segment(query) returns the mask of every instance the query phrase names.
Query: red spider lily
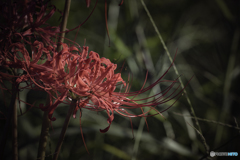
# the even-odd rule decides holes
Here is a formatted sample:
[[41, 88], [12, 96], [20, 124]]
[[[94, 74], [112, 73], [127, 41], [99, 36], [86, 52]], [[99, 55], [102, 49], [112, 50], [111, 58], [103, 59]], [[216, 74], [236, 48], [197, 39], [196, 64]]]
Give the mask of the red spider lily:
[[[178, 81], [172, 81], [169, 87], [156, 95], [135, 101], [135, 97], [148, 91], [161, 82], [163, 78], [173, 64], [168, 69], [157, 81], [144, 89], [146, 79], [141, 90], [134, 92], [129, 92], [130, 88], [130, 84], [125, 82], [121, 77], [121, 73], [115, 73], [117, 66], [108, 59], [99, 57], [98, 53], [91, 51], [88, 55], [88, 47], [83, 47], [82, 50], [76, 47], [70, 47], [66, 44], [62, 43], [63, 48], [61, 52], [56, 52], [56, 45], [50, 39], [55, 36], [57, 32], [50, 32], [56, 28], [50, 26], [43, 28], [39, 27], [47, 22], [45, 21], [50, 18], [55, 11], [55, 7], [44, 17], [47, 9], [46, 5], [41, 6], [39, 12], [35, 13], [36, 3], [28, 3], [23, 6], [27, 9], [21, 12], [21, 17], [18, 10], [14, 6], [12, 15], [13, 21], [10, 28], [6, 27], [4, 28], [10, 32], [1, 32], [1, 34], [9, 34], [9, 36], [3, 35], [4, 38], [0, 39], [0, 45], [5, 47], [0, 49], [0, 66], [6, 68], [16, 68], [24, 70], [25, 74], [18, 76], [16, 82], [18, 83], [25, 82], [29, 82], [28, 87], [32, 89], [44, 89], [50, 96], [50, 104], [47, 106], [39, 106], [44, 110], [49, 111], [49, 118], [54, 121], [56, 118], [52, 116], [58, 105], [68, 99], [77, 99], [78, 103], [73, 115], [74, 117], [78, 109], [85, 108], [91, 110], [98, 111], [105, 110], [109, 116], [108, 120], [109, 126], [100, 132], [107, 132], [114, 118], [114, 113], [129, 117], [147, 117], [147, 112], [143, 112], [142, 107], [149, 107], [161, 114], [155, 107], [168, 101], [174, 98], [179, 97], [183, 90], [171, 89]], [[142, 109], [142, 114], [136, 115], [131, 114], [126, 110], [138, 108]], [[3, 72], [0, 72], [0, 77], [12, 78], [17, 76], [11, 75], [7, 75]], [[30, 55], [24, 44], [30, 45], [32, 53]], [[151, 102], [142, 103], [137, 102], [150, 99], [155, 97]], [[15, 36], [21, 38], [16, 42], [12, 42]], [[116, 87], [121, 87], [120, 92], [116, 92]], [[10, 9], [6, 7], [3, 13], [6, 18], [5, 10]], [[35, 21], [32, 19], [35, 14], [37, 17]], [[23, 32], [16, 32], [21, 28]], [[36, 40], [40, 38], [41, 42]], [[56, 98], [53, 104], [53, 98]], [[89, 0], [86, 4], [90, 4]], [[125, 91], [121, 92], [122, 88]]]
[[[92, 51], [88, 55], [88, 47], [83, 47], [82, 53], [75, 47], [69, 47], [63, 43], [63, 48], [61, 52], [53, 52], [53, 56], [43, 64], [39, 65], [35, 63], [30, 65], [30, 69], [25, 76], [32, 79], [32, 80], [37, 79], [42, 83], [46, 91], [50, 94], [53, 92], [57, 95], [54, 103], [41, 108], [49, 111], [49, 118], [54, 121], [56, 118], [51, 116], [58, 105], [68, 98], [69, 99], [77, 99], [78, 103], [73, 115], [74, 117], [78, 109], [85, 108], [90, 110], [99, 111], [105, 110], [109, 116], [108, 120], [109, 126], [100, 132], [107, 132], [114, 118], [114, 112], [129, 117], [147, 117], [147, 112], [137, 115], [130, 114], [127, 110], [140, 108], [143, 112], [142, 107], [149, 107], [154, 110], [159, 114], [162, 114], [155, 107], [161, 104], [165, 103], [174, 98], [179, 97], [183, 90], [177, 91], [179, 85], [176, 90], [171, 88], [179, 81], [171, 81], [171, 85], [161, 92], [153, 96], [143, 99], [135, 100], [135, 97], [151, 89], [159, 83], [163, 82], [162, 79], [168, 71], [172, 65], [168, 69], [157, 81], [148, 87], [144, 88], [146, 81], [146, 79], [141, 90], [134, 92], [129, 92], [131, 86], [123, 80], [120, 73], [115, 73], [117, 65], [112, 63], [109, 59], [101, 58], [97, 53]], [[139, 103], [137, 102], [150, 99], [154, 97], [158, 97], [151, 101], [144, 103]], [[117, 92], [115, 91], [118, 86], [126, 89], [122, 92]], [[38, 86], [37, 81], [33, 82]], [[127, 98], [132, 97], [134, 98]]]
[[[166, 97], [163, 97], [171, 90], [173, 86], [178, 81], [172, 81], [172, 84], [163, 91], [151, 97], [146, 98], [137, 100], [134, 100], [135, 97], [151, 89], [156, 85], [161, 82], [161, 80], [171, 67], [171, 65], [168, 69], [157, 81], [148, 87], [144, 88], [145, 82], [141, 90], [134, 92], [129, 92], [130, 86], [123, 81], [120, 73], [115, 74], [114, 72], [116, 68], [114, 64], [107, 60], [108, 64], [105, 63], [107, 67], [101, 66], [106, 69], [96, 78], [92, 75], [95, 75], [93, 69], [97, 68], [97, 66], [92, 65], [93, 67], [84, 75], [84, 79], [81, 75], [79, 78], [85, 80], [83, 86], [88, 88], [88, 92], [90, 95], [82, 99], [79, 103], [79, 107], [75, 109], [74, 116], [75, 116], [77, 109], [81, 108], [85, 108], [91, 110], [99, 111], [102, 110], [106, 110], [109, 118], [108, 119], [109, 126], [101, 131], [102, 133], [107, 132], [114, 118], [114, 111], [124, 116], [129, 117], [147, 117], [147, 112], [137, 115], [130, 114], [126, 109], [134, 109], [138, 108], [142, 109], [142, 107], [149, 107], [155, 110], [158, 114], [162, 114], [153, 107], [157, 106], [157, 105], [165, 103], [170, 100], [180, 95], [183, 90], [176, 93], [177, 89], [173, 90], [171, 94]], [[118, 85], [122, 85], [125, 90], [124, 92], [114, 92]], [[138, 101], [146, 100], [152, 98], [157, 96], [159, 97], [149, 102], [139, 104]], [[93, 62], [102, 61], [99, 57]], [[128, 98], [129, 96], [133, 96], [133, 98]], [[90, 78], [94, 77], [93, 79]]]
[[[53, 15], [56, 10], [57, 9], [53, 6], [48, 7], [48, 4], [43, 4], [42, 0], [33, 1], [22, 3], [22, 1], [5, 3], [1, 2], [0, 4], [1, 12], [1, 18], [0, 31], [0, 68], [5, 70], [0, 70], [0, 75], [5, 75], [3, 78], [8, 79], [12, 79], [13, 77], [17, 77], [17, 83], [27, 81], [28, 77], [32, 77], [25, 75], [20, 76], [6, 75], [6, 72], [6, 71], [13, 68], [31, 72], [31, 68], [38, 68], [39, 74], [41, 70], [45, 71], [47, 63], [43, 65], [36, 65], [42, 60], [47, 60], [49, 62], [50, 55], [56, 46], [52, 39], [57, 37], [56, 36], [59, 31], [59, 27], [54, 27], [47, 25], [46, 21]], [[39, 88], [46, 89], [45, 87], [41, 87]], [[35, 83], [36, 86], [40, 86]], [[31, 50], [31, 53], [28, 51]]]
[[[156, 106], [162, 104], [174, 98], [179, 96], [182, 91], [177, 92], [177, 88], [171, 91], [173, 85], [177, 83], [177, 80], [171, 82], [171, 85], [160, 93], [151, 97], [135, 100], [135, 97], [149, 90], [162, 81], [162, 79], [169, 69], [154, 83], [148, 87], [144, 88], [146, 81], [146, 79], [141, 90], [134, 92], [129, 92], [130, 88], [130, 84], [125, 82], [121, 77], [121, 73], [115, 73], [117, 66], [108, 59], [100, 57], [97, 53], [92, 51], [88, 54], [88, 47], [83, 47], [82, 52], [76, 47], [70, 47], [66, 44], [62, 43], [63, 49], [59, 53], [55, 51], [56, 46], [52, 46], [47, 48], [44, 47], [43, 43], [36, 41], [33, 44], [32, 49], [34, 53], [31, 61], [28, 53], [21, 44], [13, 44], [11, 47], [15, 57], [16, 57], [19, 52], [23, 54], [22, 59], [12, 58], [16, 61], [7, 61], [7, 65], [14, 66], [23, 70], [28, 73], [18, 77], [18, 82], [27, 81], [31, 81], [30, 85], [35, 84], [35, 86], [44, 90], [51, 95], [51, 103], [53, 97], [56, 98], [55, 102], [45, 107], [41, 106], [42, 110], [48, 110], [50, 119], [55, 121], [55, 117], [52, 117], [54, 111], [58, 105], [68, 98], [70, 99], [78, 99], [78, 105], [74, 112], [74, 118], [78, 108], [84, 108], [96, 111], [106, 110], [109, 118], [108, 119], [109, 126], [103, 130], [99, 130], [102, 132], [106, 132], [109, 128], [114, 118], [114, 112], [118, 113], [124, 116], [131, 117], [146, 117], [148, 112], [143, 113], [139, 115], [133, 115], [126, 111], [129, 109], [133, 109], [145, 107], [149, 107], [155, 110], [158, 114], [162, 114], [154, 108]], [[149, 99], [154, 97], [158, 97], [156, 99], [149, 102], [139, 104], [138, 102]], [[41, 59], [42, 54], [47, 56], [45, 63], [38, 63]], [[125, 88], [123, 92], [117, 92], [115, 91], [118, 86]]]
[[[38, 88], [45, 90], [50, 95], [51, 103], [47, 106], [39, 106], [44, 110], [49, 110], [49, 117], [53, 122], [56, 118], [52, 116], [54, 111], [60, 103], [68, 99], [77, 99], [78, 103], [73, 115], [74, 117], [78, 109], [84, 108], [95, 111], [100, 111], [105, 110], [109, 116], [108, 120], [109, 126], [100, 132], [107, 132], [114, 118], [114, 114], [115, 112], [119, 114], [130, 118], [133, 117], [148, 117], [147, 112], [143, 112], [142, 107], [149, 107], [157, 112], [157, 114], [162, 114], [155, 107], [161, 104], [165, 103], [174, 98], [179, 97], [183, 90], [177, 91], [179, 85], [176, 90], [171, 88], [179, 81], [171, 81], [171, 84], [163, 91], [153, 96], [142, 99], [135, 100], [135, 97], [151, 89], [159, 83], [164, 81], [161, 80], [166, 74], [172, 65], [168, 69], [156, 82], [145, 88], [146, 78], [141, 90], [134, 92], [129, 92], [130, 88], [130, 84], [125, 82], [121, 77], [121, 73], [115, 73], [117, 66], [108, 59], [99, 57], [98, 53], [91, 51], [88, 55], [88, 47], [83, 47], [82, 51], [76, 47], [70, 47], [66, 44], [62, 43], [63, 48], [60, 52], [56, 52], [56, 46], [51, 46], [45, 47], [43, 43], [36, 40], [32, 45], [32, 54], [31, 56], [21, 43], [14, 43], [8, 48], [13, 52], [7, 58], [12, 59], [12, 61], [5, 59], [4, 64], [6, 67], [10, 66], [21, 69], [26, 72], [26, 74], [19, 76], [17, 80], [18, 83], [26, 81], [30, 82], [30, 88]], [[142, 114], [136, 115], [131, 114], [126, 110], [131, 109], [136, 109], [138, 108], [142, 109]], [[153, 98], [153, 97], [157, 97], [150, 102], [140, 103], [137, 102]], [[42, 56], [45, 56], [45, 62], [41, 63], [40, 64]], [[117, 87], [121, 87], [120, 93], [115, 91]], [[6, 76], [5, 73], [0, 72], [1, 77]], [[57, 99], [52, 103], [53, 98]], [[122, 88], [125, 91], [121, 92]]]
[[[53, 89], [55, 93], [59, 92], [61, 94], [53, 104], [42, 109], [49, 110], [49, 117], [53, 120], [56, 119], [51, 117], [56, 107], [67, 97], [74, 98], [78, 97], [78, 99], [82, 100], [86, 99], [91, 96], [93, 91], [94, 93], [96, 89], [103, 88], [111, 90], [115, 90], [115, 83], [120, 82], [125, 83], [122, 79], [120, 74], [114, 74], [114, 70], [116, 69], [117, 65], [113, 64], [108, 59], [104, 58], [100, 58], [98, 54], [94, 52], [90, 52], [88, 55], [88, 47], [83, 47], [82, 53], [78, 54], [72, 54], [71, 51], [78, 51], [76, 47], [68, 48], [67, 44], [63, 44], [63, 49], [60, 53], [56, 53], [53, 57], [53, 59], [50, 66], [48, 66], [48, 71], [44, 72], [42, 70], [40, 74], [31, 75], [31, 77], [38, 77], [46, 87], [48, 86]], [[33, 72], [38, 74], [39, 67], [38, 68], [35, 67]], [[108, 82], [108, 88], [105, 87]], [[51, 74], [52, 75], [44, 76], [47, 74]]]
[[0, 37], [0, 42], [1, 50], [6, 50], [3, 48], [7, 47], [13, 43], [22, 42], [30, 44], [37, 39], [42, 41], [44, 43], [49, 44], [53, 44], [51, 38], [56, 36], [56, 33], [59, 32], [58, 27], [53, 27], [46, 24], [46, 21], [53, 15], [56, 9], [53, 5], [52, 8], [50, 8], [40, 0], [33, 1], [26, 3], [22, 3], [22, 1], [11, 3], [11, 2], [6, 4], [2, 2], [0, 3], [1, 13], [1, 19], [0, 30], [1, 28]]
[[[51, 46], [54, 46], [55, 44], [52, 40], [52, 38], [56, 37], [57, 32], [59, 32], [59, 27], [53, 27], [46, 24], [46, 22], [54, 13], [56, 9], [55, 7], [47, 7], [47, 4], [43, 4], [41, 0], [36, 0], [38, 1], [33, 1], [22, 3], [22, 1], [5, 3], [1, 2], [0, 5], [1, 10], [0, 39], [0, 68], [5, 70], [0, 70], [0, 75], [5, 74], [5, 76], [1, 78], [10, 79], [17, 77], [10, 74], [6, 75], [7, 72], [6, 71], [12, 68], [26, 70], [28, 70], [30, 66], [35, 64], [41, 59], [45, 57], [49, 57]], [[24, 76], [22, 76], [17, 79], [17, 84], [24, 80]], [[29, 47], [33, 50], [31, 54], [28, 53]], [[40, 40], [41, 42], [37, 41], [35, 40]]]

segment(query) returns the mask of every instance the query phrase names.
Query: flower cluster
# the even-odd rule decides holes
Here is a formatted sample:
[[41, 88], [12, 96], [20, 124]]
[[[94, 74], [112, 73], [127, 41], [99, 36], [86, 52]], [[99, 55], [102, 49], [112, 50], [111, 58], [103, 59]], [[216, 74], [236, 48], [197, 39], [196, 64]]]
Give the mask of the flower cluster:
[[[173, 62], [161, 77], [156, 81], [147, 87], [145, 85], [147, 81], [148, 73], [140, 90], [134, 92], [130, 92], [131, 84], [129, 75], [127, 81], [123, 81], [121, 73], [123, 67], [117, 68], [117, 64], [112, 63], [108, 58], [98, 56], [100, 55], [93, 51], [89, 51], [89, 47], [85, 46], [82, 47], [75, 42], [70, 40], [66, 43], [63, 43], [61, 34], [74, 30], [84, 24], [92, 14], [97, 4], [97, 0], [93, 9], [85, 21], [75, 28], [65, 31], [66, 17], [70, 5], [70, 1], [66, 1], [61, 28], [57, 26], [52, 26], [46, 23], [49, 19], [56, 12], [56, 7], [51, 5], [43, 0], [38, 0], [32, 1], [26, 0], [18, 1], [0, 2], [1, 15], [0, 22], [0, 90], [4, 96], [4, 90], [12, 95], [8, 110], [3, 137], [0, 143], [1, 151], [4, 151], [6, 138], [10, 127], [9, 123], [13, 120], [14, 134], [13, 142], [14, 146], [14, 156], [17, 157], [17, 107], [16, 103], [20, 96], [17, 96], [18, 92], [23, 89], [40, 90], [45, 91], [48, 95], [47, 105], [40, 104], [36, 107], [44, 111], [44, 116], [37, 159], [45, 159], [45, 154], [47, 139], [46, 139], [49, 126], [49, 121], [55, 121], [54, 113], [59, 104], [66, 103], [70, 106], [63, 125], [56, 148], [53, 159], [57, 160], [61, 147], [69, 122], [71, 115], [75, 118], [78, 110], [80, 110], [80, 127], [82, 139], [87, 150], [81, 126], [81, 109], [87, 109], [93, 111], [105, 111], [108, 116], [108, 127], [99, 130], [103, 133], [108, 131], [114, 119], [114, 113], [130, 118], [135, 117], [144, 117], [147, 125], [146, 117], [153, 116], [148, 114], [151, 110], [155, 110], [156, 114], [160, 114], [170, 108], [174, 103], [166, 109], [162, 111], [158, 111], [156, 107], [175, 98], [175, 102], [180, 98], [184, 88], [180, 90], [180, 85], [174, 88], [173, 87], [179, 80], [167, 81], [171, 84], [160, 92], [152, 96], [140, 99], [135, 99], [141, 95], [150, 90], [158, 84], [164, 82], [163, 78], [172, 66]], [[105, 1], [105, 21], [108, 35], [109, 37], [107, 22], [107, 1]], [[138, 114], [128, 111], [132, 109], [138, 109], [142, 111]], [[6, 80], [13, 84], [11, 89], [5, 85]], [[85, 0], [88, 8], [91, 2], [90, 0]], [[147, 111], [143, 110], [144, 106], [151, 109]], [[0, 152], [0, 159], [4, 156]], [[35, 104], [27, 104], [33, 107]], [[24, 83], [27, 85], [18, 85]], [[122, 5], [122, 0], [119, 5]]]
[[[37, 1], [32, 1], [23, 3], [20, 1], [12, 3], [6, 3], [2, 2], [0, 3], [1, 13], [0, 36], [0, 67], [4, 70], [0, 72], [1, 79], [10, 79], [17, 76], [15, 75], [6, 73], [6, 70], [12, 69], [16, 69], [29, 70], [30, 66], [36, 64], [40, 59], [44, 60], [44, 59], [49, 53], [49, 48], [55, 45], [52, 39], [56, 37], [56, 36], [59, 31], [59, 27], [50, 26], [46, 22], [54, 13], [56, 10], [55, 6], [49, 7], [40, 0], [35, 0]], [[18, 78], [18, 84], [22, 80]]]
[[[46, 25], [46, 21], [52, 16], [56, 9], [53, 6], [46, 15], [48, 9], [47, 5], [39, 6], [37, 2], [22, 3], [23, 10], [19, 10], [16, 3], [12, 8], [11, 16], [12, 18], [11, 25], [7, 18], [7, 14], [10, 8], [6, 5], [1, 7], [6, 26], [1, 26], [2, 30], [0, 33], [0, 67], [6, 71], [0, 71], [0, 80], [16, 78], [16, 84], [26, 82], [29, 89], [40, 89], [46, 91], [49, 95], [50, 99], [50, 103], [45, 106], [41, 105], [40, 108], [49, 113], [49, 117], [53, 122], [56, 118], [52, 116], [55, 110], [59, 104], [65, 101], [69, 102], [73, 99], [77, 100], [77, 106], [74, 111], [73, 116], [75, 117], [77, 110], [83, 108], [95, 111], [100, 111], [105, 110], [108, 115], [108, 120], [109, 126], [100, 132], [107, 132], [114, 118], [114, 113], [129, 117], [146, 117], [148, 112], [143, 112], [142, 107], [149, 107], [157, 112], [157, 114], [162, 114], [155, 107], [179, 96], [182, 91], [177, 92], [177, 89], [171, 90], [177, 80], [171, 82], [171, 85], [161, 92], [151, 97], [135, 100], [136, 96], [149, 90], [162, 81], [163, 76], [167, 73], [171, 66], [168, 69], [156, 82], [145, 88], [146, 79], [141, 90], [134, 92], [129, 92], [130, 88], [130, 84], [122, 79], [121, 74], [116, 72], [117, 66], [108, 59], [103, 57], [101, 59], [98, 53], [92, 51], [88, 53], [89, 48], [85, 46], [81, 47], [77, 45], [69, 45], [65, 43], [59, 43], [62, 47], [62, 51], [57, 51], [57, 44], [52, 39], [57, 37], [58, 27], [54, 27]], [[20, 75], [12, 74], [7, 74], [6, 68], [21, 69], [24, 73]], [[126, 110], [140, 108], [143, 114], [135, 115], [131, 114]], [[153, 98], [158, 97], [153, 100], [143, 103], [138, 102]], [[120, 91], [116, 91], [117, 86]], [[36, 8], [40, 11], [35, 12]], [[86, 4], [90, 4], [89, 0]]]

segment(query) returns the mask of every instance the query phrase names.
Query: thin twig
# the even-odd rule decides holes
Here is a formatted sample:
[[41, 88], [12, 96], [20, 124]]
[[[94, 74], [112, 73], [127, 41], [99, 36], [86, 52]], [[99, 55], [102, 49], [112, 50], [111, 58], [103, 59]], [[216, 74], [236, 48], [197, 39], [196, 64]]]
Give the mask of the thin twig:
[[[236, 125], [237, 127], [238, 129], [239, 127], [238, 123], [235, 117], [233, 117]], [[239, 132], [240, 134], [240, 130], [239, 128]]]
[[[213, 120], [209, 120], [196, 117], [198, 119], [198, 120], [212, 123], [217, 124], [228, 127], [233, 128], [239, 130], [240, 130], [240, 128], [238, 126], [234, 126], [220, 122], [215, 121]], [[190, 115], [184, 115], [179, 113], [173, 112], [173, 114], [180, 116], [192, 118], [196, 118], [194, 117], [193, 117]]]
[[[196, 130], [196, 131], [200, 136], [203, 140], [204, 138], [205, 143], [206, 141], [202, 133], [201, 133], [193, 126], [188, 122], [186, 120], [186, 123], [190, 126], [195, 130]], [[209, 150], [208, 148], [206, 153], [208, 155], [209, 155], [209, 151], [208, 150]], [[206, 158], [209, 159], [209, 157]], [[203, 144], [206, 145], [208, 144]]]

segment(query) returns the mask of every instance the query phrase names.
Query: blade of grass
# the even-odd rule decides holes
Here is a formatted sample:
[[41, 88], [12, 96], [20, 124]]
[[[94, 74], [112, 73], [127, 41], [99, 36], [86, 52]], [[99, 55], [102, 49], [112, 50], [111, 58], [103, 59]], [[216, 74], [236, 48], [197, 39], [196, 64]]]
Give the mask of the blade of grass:
[[224, 16], [229, 20], [233, 22], [235, 20], [233, 15], [223, 0], [215, 0], [215, 1], [219, 7], [222, 11]]
[[[155, 70], [151, 56], [150, 52], [147, 48], [146, 50], [146, 40], [144, 32], [142, 26], [138, 25], [136, 28], [136, 33], [137, 35], [140, 48], [144, 48], [142, 50], [142, 56], [144, 60], [145, 65], [147, 69], [148, 71], [149, 69], [150, 74], [154, 75], [155, 71]], [[146, 118], [144, 117], [142, 117], [140, 121], [140, 122], [137, 133], [136, 138], [134, 145], [133, 152], [132, 160], [136, 160], [137, 158], [137, 154], [139, 146], [139, 144], [141, 140], [143, 129], [146, 122]], [[160, 85], [158, 84], [157, 86], [153, 88], [149, 96], [155, 95], [156, 94], [160, 92], [161, 92]], [[150, 111], [149, 110], [150, 108], [144, 108], [144, 112]], [[151, 80], [150, 78], [151, 84], [154, 82], [152, 78]], [[159, 96], [161, 96], [160, 94]]]
[[[137, 158], [137, 154], [139, 146], [139, 144], [141, 140], [143, 129], [145, 124], [145, 120], [143, 116], [140, 121], [140, 124], [139, 124], [136, 136], [134, 145], [133, 149], [132, 160], [136, 160]], [[147, 112], [150, 108], [144, 108], [143, 112]]]
[[[219, 117], [219, 121], [224, 122], [226, 118], [227, 114], [225, 113], [229, 112], [230, 106], [230, 91], [232, 79], [232, 72], [234, 69], [235, 62], [237, 54], [237, 48], [238, 48], [240, 32], [238, 28], [235, 32], [232, 43], [231, 52], [228, 62], [228, 64], [225, 79], [223, 91], [223, 104], [221, 113]], [[219, 126], [218, 127], [216, 132], [215, 141], [215, 145], [217, 146], [219, 145], [222, 138], [223, 132], [223, 127]]]
[[[173, 62], [173, 59], [172, 59], [170, 54], [164, 41], [152, 17], [143, 0], [141, 0], [142, 5], [144, 8], [157, 34], [163, 46], [163, 47], [167, 54], [171, 63]], [[196, 115], [190, 100], [187, 93], [185, 89], [183, 90], [185, 91], [183, 91], [186, 97], [188, 103], [190, 107], [191, 112], [194, 118], [198, 131], [202, 134], [202, 133], [198, 120], [196, 119]], [[179, 82], [180, 82], [182, 88], [184, 88], [184, 87], [181, 77], [180, 77], [177, 69], [175, 65], [173, 65], [174, 70], [176, 74], [179, 78]], [[205, 149], [208, 154], [209, 150], [208, 152], [208, 146], [205, 140], [206, 139], [201, 136], [200, 135], [203, 144], [204, 144]]]

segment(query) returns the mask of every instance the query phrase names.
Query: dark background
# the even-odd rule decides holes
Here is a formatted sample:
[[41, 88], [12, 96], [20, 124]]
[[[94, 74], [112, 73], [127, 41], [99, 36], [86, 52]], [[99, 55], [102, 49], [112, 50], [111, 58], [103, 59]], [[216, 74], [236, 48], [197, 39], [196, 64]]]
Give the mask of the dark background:
[[[185, 0], [144, 0], [163, 38], [172, 57], [177, 53], [175, 65], [185, 85], [194, 74], [194, 77], [186, 88], [190, 100], [197, 117], [201, 118], [199, 122], [202, 132], [210, 151], [221, 152], [240, 152], [240, 130], [235, 128], [240, 123], [240, 87], [239, 83], [240, 67], [239, 41], [240, 35], [240, 0], [203, 0], [199, 1]], [[147, 118], [149, 132], [143, 118], [132, 118], [134, 137], [133, 136], [129, 118], [115, 114], [115, 118], [108, 132], [103, 134], [98, 131], [107, 127], [107, 114], [103, 112], [96, 112], [82, 109], [82, 126], [85, 142], [90, 153], [88, 154], [85, 148], [81, 137], [79, 121], [79, 112], [76, 119], [72, 118], [63, 144], [59, 160], [72, 159], [95, 159], [99, 160], [112, 159], [135, 159], [139, 160], [170, 159], [199, 159], [207, 155], [200, 136], [192, 126], [196, 127], [194, 119], [190, 117], [190, 106], [184, 94], [170, 109], [163, 113], [165, 120], [159, 115]], [[73, 40], [76, 35], [76, 42], [81, 46], [89, 46], [90, 51], [94, 51], [107, 58], [121, 67], [125, 59], [125, 66], [121, 76], [127, 81], [128, 73], [132, 74], [133, 78], [132, 85], [132, 92], [141, 89], [147, 70], [149, 71], [147, 86], [154, 82], [164, 73], [171, 63], [146, 12], [143, 7], [141, 1], [137, 0], [124, 1], [123, 5], [119, 7], [120, 0], [108, 0], [108, 24], [110, 36], [110, 41], [106, 33], [106, 26], [104, 16], [104, 0], [99, 1], [93, 14], [83, 26], [81, 26], [77, 34], [77, 30], [68, 33], [66, 37]], [[32, 160], [37, 158], [38, 139], [40, 135], [43, 111], [33, 108], [18, 119], [19, 145], [19, 160]], [[47, 160], [51, 159], [68, 109], [68, 105], [61, 104], [53, 114], [58, 119], [53, 122], [50, 131], [50, 137], [47, 148]], [[95, 4], [95, 0], [92, 1], [88, 9], [84, 0], [72, 0], [71, 8], [67, 28], [72, 29], [84, 21], [92, 10]], [[25, 90], [20, 93], [20, 98], [29, 103], [39, 105], [47, 100], [44, 92]], [[171, 84], [164, 82], [138, 98], [148, 97]], [[172, 67], [163, 80], [173, 80], [178, 77]], [[54, 25], [59, 25], [59, 18], [60, 14], [56, 12], [48, 23]], [[59, 10], [63, 10], [65, 1], [61, 0], [51, 0], [52, 4], [56, 5]], [[11, 143], [10, 136], [6, 150], [6, 159], [11, 159]], [[174, 100], [157, 107], [160, 112], [170, 106], [175, 101]], [[29, 107], [22, 103], [20, 108], [25, 112]], [[141, 114], [138, 110], [131, 110], [136, 114]], [[226, 157], [215, 157], [212, 159], [222, 159]], [[2, 119], [1, 130], [4, 123]], [[149, 114], [155, 114], [152, 110]], [[3, 115], [6, 110], [2, 110]], [[233, 157], [226, 158], [233, 159]]]

